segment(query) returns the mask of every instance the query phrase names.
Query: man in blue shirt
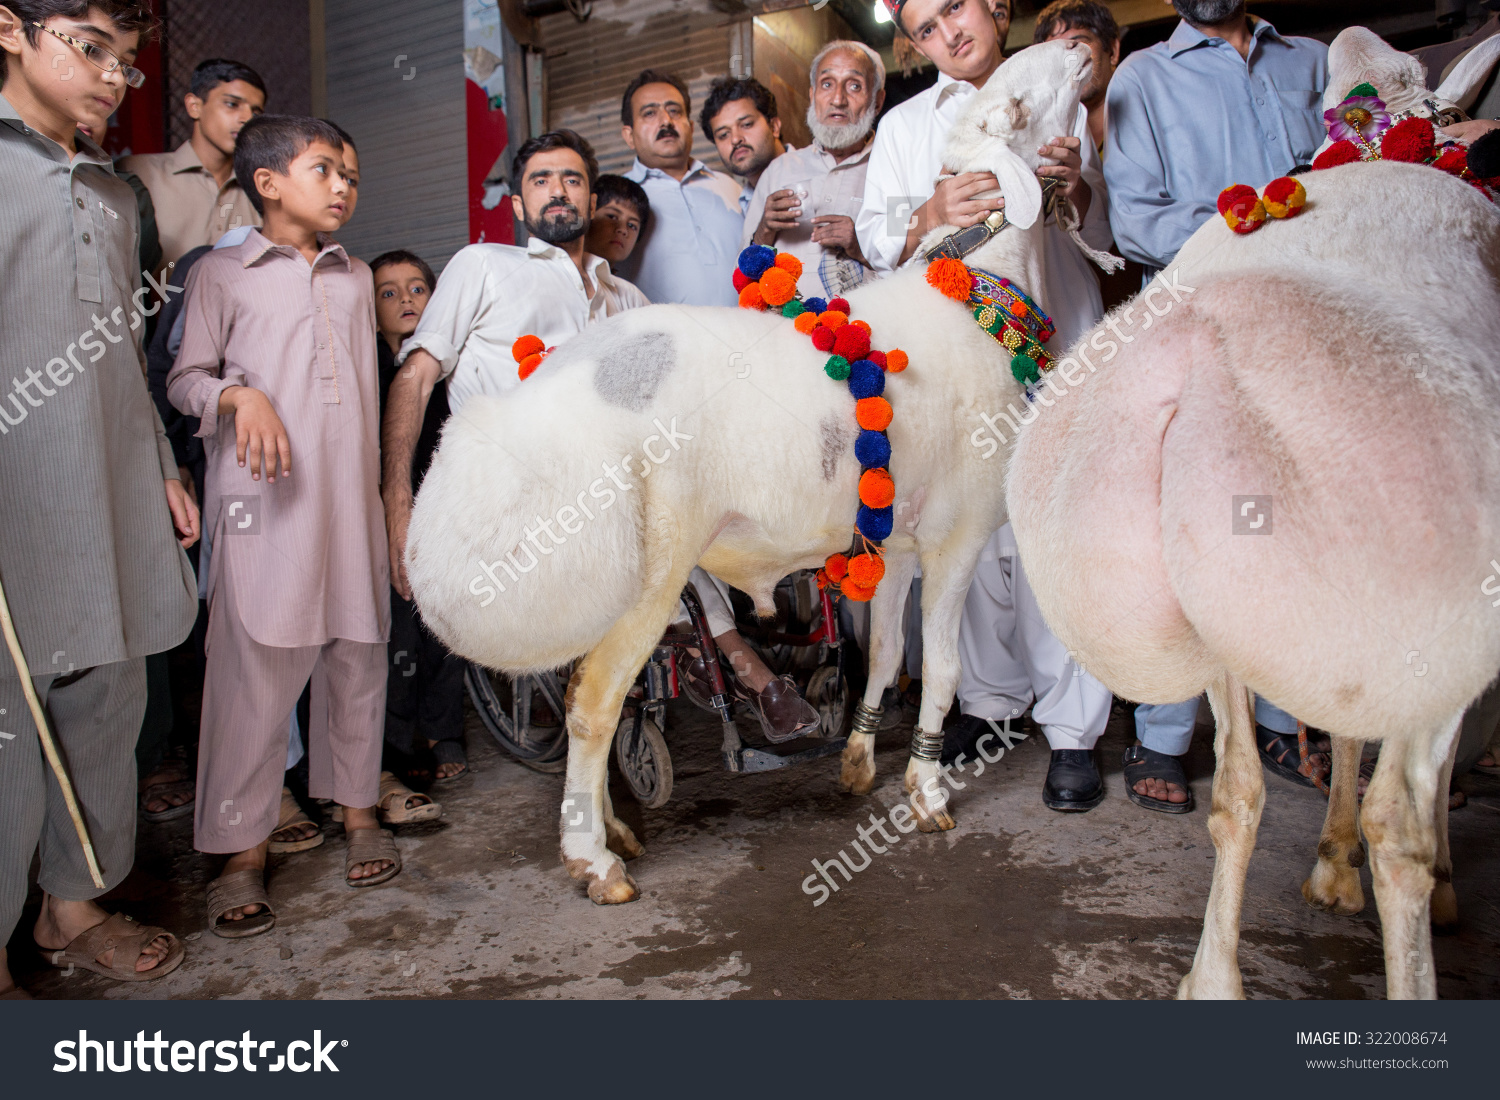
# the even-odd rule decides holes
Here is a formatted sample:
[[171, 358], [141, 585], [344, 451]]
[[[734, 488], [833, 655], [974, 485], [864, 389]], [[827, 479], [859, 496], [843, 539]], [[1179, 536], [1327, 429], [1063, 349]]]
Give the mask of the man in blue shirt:
[[620, 274], [635, 284], [652, 302], [736, 306], [739, 299], [732, 282], [742, 235], [741, 185], [729, 175], [710, 169], [690, 155], [693, 132], [687, 87], [678, 76], [647, 69], [629, 84], [622, 99], [622, 136], [637, 158], [625, 177], [641, 185], [648, 195], [652, 216], [633, 255], [621, 267]]
[[[1118, 68], [1106, 95], [1108, 126], [1104, 159], [1112, 231], [1121, 254], [1148, 266], [1147, 277], [1169, 264], [1183, 244], [1216, 210], [1217, 196], [1224, 187], [1240, 182], [1260, 189], [1270, 181], [1311, 160], [1325, 136], [1320, 101], [1327, 79], [1327, 47], [1315, 40], [1281, 36], [1269, 22], [1246, 14], [1243, 0], [1171, 0], [1182, 21], [1167, 41], [1132, 54]], [[1198, 710], [1197, 698], [1180, 704], [1140, 706], [1136, 713], [1138, 742], [1125, 753], [1127, 794], [1145, 808], [1173, 813], [1187, 812], [1192, 804], [1180, 758], [1188, 750]], [[1328, 775], [1331, 747], [1325, 735], [1309, 737], [1310, 753], [1299, 752], [1297, 720], [1264, 700], [1256, 700], [1257, 742], [1263, 760], [1277, 773], [1311, 787]]]

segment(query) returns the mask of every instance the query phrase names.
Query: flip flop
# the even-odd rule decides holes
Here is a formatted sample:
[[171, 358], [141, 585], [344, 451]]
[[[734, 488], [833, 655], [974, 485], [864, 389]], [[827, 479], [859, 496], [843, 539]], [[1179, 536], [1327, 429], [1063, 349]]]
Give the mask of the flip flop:
[[[1194, 807], [1194, 798], [1180, 758], [1159, 752], [1142, 745], [1131, 745], [1124, 753], [1124, 775], [1127, 796], [1133, 803], [1149, 810], [1171, 814], [1190, 813]], [[1180, 786], [1187, 794], [1186, 802], [1177, 803], [1140, 794], [1134, 790], [1134, 784], [1144, 779], [1157, 779]]]
[[[223, 938], [244, 938], [270, 931], [277, 921], [264, 886], [264, 873], [262, 869], [250, 868], [223, 875], [208, 885], [207, 904], [209, 930]], [[238, 920], [221, 919], [228, 910], [242, 907], [256, 903], [262, 907], [261, 912]]]
[[[348, 841], [346, 860], [346, 885], [356, 889], [378, 885], [387, 881], [399, 874], [402, 868], [401, 857], [392, 833], [386, 829], [363, 828], [347, 832]], [[367, 878], [349, 879], [349, 872], [358, 864], [381, 860], [392, 860], [392, 865], [385, 870]]]
[[1331, 754], [1332, 749], [1330, 736], [1319, 731], [1310, 731], [1305, 723], [1298, 722], [1297, 734], [1281, 734], [1256, 722], [1255, 734], [1258, 752], [1263, 764], [1274, 773], [1299, 785], [1319, 790], [1326, 798], [1330, 793], [1325, 776], [1313, 772], [1309, 757], [1314, 753]]
[[184, 793], [195, 796], [196, 784], [194, 780], [183, 779], [149, 785], [139, 793], [140, 818], [149, 823], [160, 823], [191, 815], [195, 807], [195, 798], [191, 797], [184, 803], [159, 811], [150, 811], [146, 809], [149, 802], [168, 795]]
[[296, 840], [280, 841], [274, 839], [278, 834], [298, 825], [307, 824], [315, 824], [302, 810], [296, 799], [287, 787], [283, 787], [280, 805], [279, 820], [268, 841], [268, 851], [272, 853], [285, 854], [305, 851], [322, 845], [326, 839], [320, 829], [309, 837]]
[[412, 824], [441, 818], [442, 806], [427, 795], [408, 788], [392, 772], [384, 771], [380, 775], [377, 808], [380, 822], [391, 825]]
[[[82, 932], [64, 948], [52, 950], [37, 947], [54, 966], [61, 969], [72, 967], [83, 969], [117, 980], [127, 982], [151, 981], [169, 974], [181, 964], [186, 952], [177, 937], [157, 926], [142, 925], [123, 913], [114, 913], [102, 922]], [[134, 967], [146, 946], [159, 936], [166, 936], [172, 943], [167, 954], [153, 969], [138, 973]], [[116, 954], [114, 964], [108, 967], [98, 961], [97, 956], [112, 948]]]

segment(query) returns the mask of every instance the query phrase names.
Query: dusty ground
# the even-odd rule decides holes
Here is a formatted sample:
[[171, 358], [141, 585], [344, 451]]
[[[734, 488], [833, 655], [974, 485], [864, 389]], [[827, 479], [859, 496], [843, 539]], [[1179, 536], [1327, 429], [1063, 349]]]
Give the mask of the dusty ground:
[[[269, 935], [233, 942], [203, 932], [203, 887], [219, 864], [191, 850], [189, 821], [142, 827], [138, 869], [112, 899], [136, 916], [188, 935], [189, 960], [164, 981], [132, 986], [47, 969], [29, 945], [30, 908], [10, 946], [18, 977], [39, 997], [162, 998], [606, 998], [1169, 997], [1192, 960], [1210, 882], [1214, 852], [1206, 830], [1212, 738], [1202, 726], [1189, 765], [1199, 809], [1179, 818], [1147, 812], [1127, 802], [1119, 766], [1129, 726], [1117, 713], [1101, 745], [1109, 798], [1088, 815], [1056, 815], [1039, 803], [1048, 752], [1039, 737], [1019, 745], [956, 795], [957, 830], [939, 836], [908, 835], [819, 908], [800, 886], [812, 866], [849, 846], [869, 814], [898, 802], [908, 740], [905, 727], [880, 736], [876, 792], [855, 800], [836, 791], [836, 758], [776, 773], [734, 777], [718, 769], [715, 724], [685, 703], [672, 705], [667, 734], [678, 776], [672, 801], [663, 810], [643, 811], [616, 786], [615, 804], [648, 849], [630, 868], [644, 894], [631, 906], [595, 907], [558, 864], [557, 815], [563, 777], [533, 773], [499, 752], [470, 714], [472, 776], [437, 792], [447, 810], [443, 822], [399, 831], [405, 872], [381, 888], [352, 891], [342, 883], [343, 841], [334, 825], [323, 848], [273, 860], [268, 884], [280, 921]], [[1317, 794], [1268, 775], [1267, 805], [1248, 884], [1240, 958], [1249, 997], [1366, 998], [1383, 996], [1383, 965], [1367, 867], [1367, 911], [1351, 919], [1312, 911], [1298, 893], [1310, 866], [1325, 804]], [[1500, 781], [1475, 774], [1465, 780], [1471, 803], [1450, 819], [1462, 931], [1435, 943], [1441, 997], [1500, 997], [1500, 854]]]

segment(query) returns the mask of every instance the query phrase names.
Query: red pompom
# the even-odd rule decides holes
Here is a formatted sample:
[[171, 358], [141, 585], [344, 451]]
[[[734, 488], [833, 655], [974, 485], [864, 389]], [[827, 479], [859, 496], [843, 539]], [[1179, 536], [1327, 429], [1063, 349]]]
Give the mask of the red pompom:
[[811, 336], [813, 345], [820, 351], [829, 352], [833, 350], [835, 342], [835, 333], [831, 330], [820, 326], [813, 329]]
[[1342, 140], [1335, 143], [1321, 153], [1314, 159], [1312, 167], [1316, 170], [1322, 170], [1362, 160], [1360, 151], [1351, 141]]
[[741, 291], [739, 295], [739, 305], [743, 308], [762, 310], [766, 309], [766, 303], [763, 297], [758, 283], [749, 283]]
[[884, 397], [870, 397], [861, 399], [856, 402], [856, 421], [862, 429], [873, 431], [884, 431], [892, 421], [893, 411], [889, 402]]
[[836, 297], [829, 300], [827, 307], [830, 310], [838, 311], [848, 315], [850, 312], [850, 306], [846, 299], [840, 297]]
[[862, 553], [850, 559], [848, 567], [848, 582], [856, 588], [874, 590], [885, 574], [885, 567], [882, 559], [874, 554]]
[[909, 358], [905, 352], [899, 349], [892, 349], [886, 356], [886, 370], [891, 373], [898, 373], [905, 370], [909, 363]]
[[1223, 215], [1228, 213], [1237, 206], [1242, 206], [1246, 211], [1259, 199], [1253, 187], [1242, 184], [1234, 184], [1223, 189], [1218, 196], [1217, 205], [1218, 212]]
[[1267, 184], [1263, 191], [1262, 198], [1263, 204], [1268, 215], [1278, 218], [1288, 218], [1297, 216], [1305, 205], [1306, 197], [1305, 187], [1296, 179], [1291, 177], [1280, 177]]
[[741, 291], [753, 281], [742, 271], [737, 268], [732, 272], [732, 282], [737, 293]]
[[1381, 139], [1380, 148], [1382, 159], [1413, 163], [1426, 163], [1434, 153], [1434, 133], [1432, 124], [1424, 118], [1409, 118], [1397, 123], [1385, 132]]
[[960, 261], [947, 258], [941, 258], [930, 262], [926, 274], [926, 281], [941, 293], [957, 301], [967, 302], [973, 285], [973, 278], [965, 265]]
[[1467, 169], [1467, 150], [1463, 147], [1457, 146], [1446, 150], [1431, 166], [1454, 175], [1459, 175]]
[[887, 367], [887, 358], [884, 352], [872, 350], [866, 354], [866, 358], [873, 362], [884, 371]]
[[841, 553], [836, 553], [826, 559], [824, 568], [829, 578], [835, 582], [841, 581], [848, 572], [848, 559], [846, 555]]
[[872, 508], [886, 508], [894, 502], [895, 491], [893, 478], [885, 468], [874, 468], [864, 472], [859, 480], [858, 493], [860, 502]]
[[870, 348], [870, 337], [865, 331], [853, 325], [845, 325], [839, 329], [835, 336], [832, 350], [851, 362], [863, 358]]
[[517, 363], [521, 363], [529, 357], [541, 353], [545, 347], [543, 341], [537, 336], [529, 334], [519, 338], [513, 343], [512, 350], [513, 357]]

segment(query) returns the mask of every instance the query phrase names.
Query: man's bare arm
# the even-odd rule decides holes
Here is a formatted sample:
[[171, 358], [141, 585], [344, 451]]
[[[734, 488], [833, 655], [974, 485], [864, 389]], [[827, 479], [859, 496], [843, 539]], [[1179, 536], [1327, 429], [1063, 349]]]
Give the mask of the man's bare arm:
[[441, 375], [441, 364], [424, 349], [416, 349], [406, 359], [390, 386], [382, 428], [383, 498], [387, 525], [392, 585], [404, 599], [410, 600], [411, 592], [404, 568], [404, 555], [413, 499], [411, 487], [413, 460], [430, 396]]

